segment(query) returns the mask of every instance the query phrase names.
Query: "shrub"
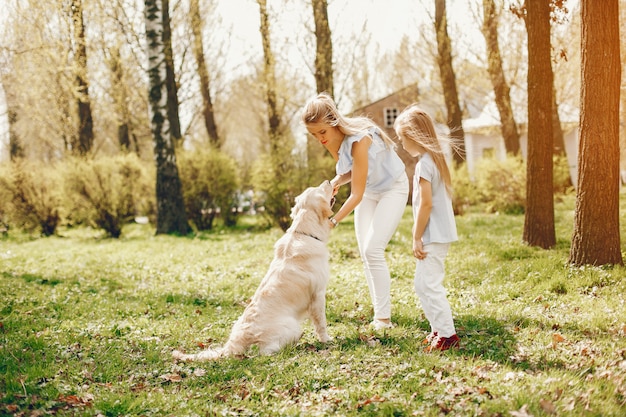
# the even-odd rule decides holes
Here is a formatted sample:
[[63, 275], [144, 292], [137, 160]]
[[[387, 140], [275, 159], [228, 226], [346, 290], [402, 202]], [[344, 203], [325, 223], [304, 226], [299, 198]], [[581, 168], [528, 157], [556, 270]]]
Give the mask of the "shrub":
[[567, 194], [571, 193], [574, 189], [571, 176], [569, 164], [568, 160], [566, 156], [557, 156], [559, 155], [553, 157], [553, 186], [555, 194]]
[[109, 157], [104, 157], [92, 160], [76, 159], [67, 164], [65, 181], [68, 199], [68, 205], [72, 210], [71, 221], [78, 223], [86, 223], [94, 227], [102, 229], [111, 237], [118, 238], [121, 234], [123, 226], [139, 215], [145, 215], [154, 213], [154, 176], [148, 167], [134, 153]]
[[474, 183], [471, 181], [467, 166], [465, 163], [458, 164], [454, 163], [450, 165], [453, 192], [452, 201], [454, 213], [457, 215], [463, 215], [468, 207], [478, 202], [479, 198], [479, 194]]
[[489, 212], [502, 212], [508, 214], [519, 214], [524, 213], [525, 209], [526, 179], [526, 166], [524, 161], [521, 156], [514, 156], [510, 155], [503, 161], [498, 161], [494, 159], [483, 159], [478, 163], [474, 174], [477, 188], [480, 192], [481, 200], [487, 204], [487, 208]]
[[7, 226], [12, 223], [28, 231], [38, 230], [45, 236], [54, 235], [61, 220], [62, 192], [61, 179], [54, 166], [23, 160], [19, 160], [4, 167], [4, 174], [0, 176], [0, 187], [2, 191], [0, 198], [3, 202], [0, 211], [1, 220]]
[[285, 157], [280, 161], [278, 157], [273, 158], [269, 155], [264, 155], [257, 160], [253, 168], [253, 182], [254, 188], [262, 193], [264, 197], [263, 205], [265, 209], [264, 214], [268, 216], [270, 220], [284, 231], [291, 225], [290, 212], [296, 196], [302, 192], [307, 186], [320, 184], [308, 184], [308, 174], [303, 162], [289, 153], [284, 153]]
[[214, 220], [217, 215], [221, 215], [225, 225], [230, 227], [236, 225], [237, 219], [237, 197], [236, 192], [240, 182], [237, 167], [234, 160], [220, 151], [211, 149], [207, 150], [182, 152], [178, 157], [180, 174], [183, 191], [183, 196], [188, 217], [197, 230], [212, 230]]

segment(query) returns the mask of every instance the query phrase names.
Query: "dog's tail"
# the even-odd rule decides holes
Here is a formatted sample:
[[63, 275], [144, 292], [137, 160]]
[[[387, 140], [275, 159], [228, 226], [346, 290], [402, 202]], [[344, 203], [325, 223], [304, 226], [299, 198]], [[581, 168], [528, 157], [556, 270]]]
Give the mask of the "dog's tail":
[[221, 348], [219, 349], [207, 349], [195, 354], [186, 354], [178, 350], [174, 350], [172, 353], [173, 358], [180, 361], [207, 361], [216, 360], [221, 358], [227, 356], [225, 350]]

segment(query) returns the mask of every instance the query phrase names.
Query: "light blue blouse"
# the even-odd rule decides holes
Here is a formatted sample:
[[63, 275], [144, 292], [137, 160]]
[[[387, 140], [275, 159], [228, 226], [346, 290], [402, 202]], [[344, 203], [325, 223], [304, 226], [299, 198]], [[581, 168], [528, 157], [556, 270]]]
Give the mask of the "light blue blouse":
[[336, 166], [336, 174], [341, 175], [351, 172], [353, 165], [352, 146], [355, 142], [359, 142], [364, 136], [369, 136], [372, 142], [368, 150], [368, 172], [365, 192], [384, 192], [389, 190], [395, 182], [401, 175], [405, 175], [405, 167], [404, 163], [397, 154], [394, 148], [386, 144], [380, 135], [378, 128], [373, 127], [365, 131], [349, 136], [345, 137], [338, 151], [338, 160]]
[[458, 240], [456, 225], [451, 198], [447, 192], [445, 185], [443, 181], [432, 157], [429, 153], [423, 153], [417, 163], [413, 183], [413, 199], [412, 203], [414, 219], [417, 219], [418, 211], [421, 198], [421, 190], [419, 186], [419, 179], [423, 178], [431, 183], [432, 197], [432, 208], [428, 222], [422, 238], [423, 244], [438, 243], [450, 243]]

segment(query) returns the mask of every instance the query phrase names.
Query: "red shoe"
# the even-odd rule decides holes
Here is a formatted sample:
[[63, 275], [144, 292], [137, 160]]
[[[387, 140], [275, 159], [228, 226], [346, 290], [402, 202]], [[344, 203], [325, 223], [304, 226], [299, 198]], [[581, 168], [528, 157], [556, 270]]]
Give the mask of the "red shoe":
[[445, 351], [451, 348], [458, 348], [460, 343], [459, 337], [455, 334], [449, 337], [438, 337], [434, 338], [430, 346], [429, 345], [426, 349], [427, 352], [438, 351]]
[[423, 340], [422, 344], [427, 345], [433, 344], [432, 343], [435, 338], [437, 338], [438, 334], [437, 332], [436, 332], [432, 332]]

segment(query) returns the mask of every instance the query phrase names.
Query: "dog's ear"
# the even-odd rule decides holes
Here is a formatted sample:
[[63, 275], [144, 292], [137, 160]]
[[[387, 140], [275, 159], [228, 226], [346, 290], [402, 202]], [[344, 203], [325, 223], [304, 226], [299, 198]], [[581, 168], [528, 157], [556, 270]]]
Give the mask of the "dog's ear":
[[316, 194], [316, 202], [315, 207], [317, 212], [320, 219], [328, 218], [333, 213], [330, 204], [326, 195], [323, 191], [319, 190]]
[[302, 208], [306, 206], [306, 198], [307, 200], [309, 193], [310, 195], [310, 189], [307, 189], [299, 195], [295, 197], [294, 202], [295, 200], [295, 203], [291, 210], [290, 216], [293, 220], [297, 214]]

